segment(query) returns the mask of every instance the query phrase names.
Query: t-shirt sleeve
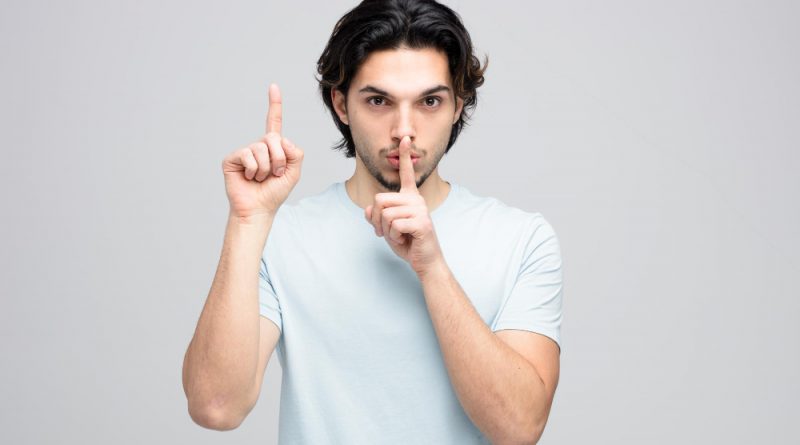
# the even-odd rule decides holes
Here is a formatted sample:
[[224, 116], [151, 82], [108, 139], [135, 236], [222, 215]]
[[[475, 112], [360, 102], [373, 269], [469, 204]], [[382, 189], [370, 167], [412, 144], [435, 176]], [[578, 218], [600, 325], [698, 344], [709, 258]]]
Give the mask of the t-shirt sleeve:
[[260, 264], [259, 279], [259, 300], [260, 314], [274, 322], [282, 332], [282, 319], [279, 300], [271, 281], [264, 256], [262, 256]]
[[497, 316], [493, 331], [508, 329], [526, 330], [544, 335], [554, 340], [561, 350], [560, 329], [562, 314], [562, 261], [559, 243], [553, 227], [540, 214], [532, 221], [532, 231], [525, 241], [521, 265], [515, 282], [509, 295]]

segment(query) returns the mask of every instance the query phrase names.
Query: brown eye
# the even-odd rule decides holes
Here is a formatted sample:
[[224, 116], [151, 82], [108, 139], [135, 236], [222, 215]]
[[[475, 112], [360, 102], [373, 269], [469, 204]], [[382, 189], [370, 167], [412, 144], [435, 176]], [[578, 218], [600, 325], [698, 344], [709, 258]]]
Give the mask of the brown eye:
[[430, 107], [434, 107], [436, 106], [440, 103], [441, 99], [437, 97], [429, 97], [425, 99], [425, 104]]
[[384, 98], [376, 96], [368, 99], [368, 101], [370, 104], [379, 106], [384, 104]]

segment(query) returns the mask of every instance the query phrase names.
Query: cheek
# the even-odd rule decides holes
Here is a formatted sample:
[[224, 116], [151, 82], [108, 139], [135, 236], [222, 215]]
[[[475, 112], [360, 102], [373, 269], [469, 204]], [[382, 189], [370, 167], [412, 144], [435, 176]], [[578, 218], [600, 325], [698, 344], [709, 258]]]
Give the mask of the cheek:
[[384, 138], [390, 129], [389, 120], [381, 116], [373, 115], [361, 115], [353, 114], [351, 118], [351, 130], [354, 134], [357, 132], [366, 138], [372, 139], [377, 138]]
[[387, 131], [381, 129], [376, 122], [366, 119], [351, 118], [350, 130], [355, 143], [359, 148], [368, 152], [373, 150], [373, 148], [382, 146], [382, 140], [386, 138]]
[[428, 116], [422, 120], [424, 129], [427, 134], [438, 135], [445, 138], [450, 132], [452, 128], [452, 117], [443, 113], [432, 116]]
[[450, 112], [452, 111], [450, 107], [445, 107], [445, 109], [441, 109], [434, 113], [428, 113], [423, 117], [423, 121], [427, 123], [432, 126], [437, 126], [435, 127], [440, 128], [452, 126], [454, 115]]

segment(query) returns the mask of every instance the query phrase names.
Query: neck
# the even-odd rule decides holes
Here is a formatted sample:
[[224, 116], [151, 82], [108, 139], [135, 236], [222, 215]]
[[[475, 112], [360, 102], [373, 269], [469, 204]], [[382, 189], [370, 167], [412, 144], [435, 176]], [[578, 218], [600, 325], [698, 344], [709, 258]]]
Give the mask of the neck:
[[[375, 194], [391, 192], [385, 188], [367, 172], [361, 172], [357, 168], [355, 173], [345, 183], [345, 187], [350, 198], [356, 205], [363, 209], [374, 203]], [[418, 189], [425, 200], [429, 212], [431, 212], [445, 201], [450, 191], [451, 186], [438, 175], [438, 166]]]

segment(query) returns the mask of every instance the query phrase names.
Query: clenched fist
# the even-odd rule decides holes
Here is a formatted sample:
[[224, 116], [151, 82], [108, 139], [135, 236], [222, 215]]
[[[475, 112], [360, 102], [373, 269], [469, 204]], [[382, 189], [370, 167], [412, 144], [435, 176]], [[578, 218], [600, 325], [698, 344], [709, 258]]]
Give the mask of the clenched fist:
[[300, 179], [303, 151], [287, 139], [281, 136], [282, 112], [282, 103], [280, 91], [277, 85], [273, 84], [269, 88], [269, 103], [266, 122], [266, 133], [261, 139], [233, 152], [226, 156], [222, 163], [226, 189], [230, 205], [230, 216], [245, 218], [262, 215], [274, 215]]

